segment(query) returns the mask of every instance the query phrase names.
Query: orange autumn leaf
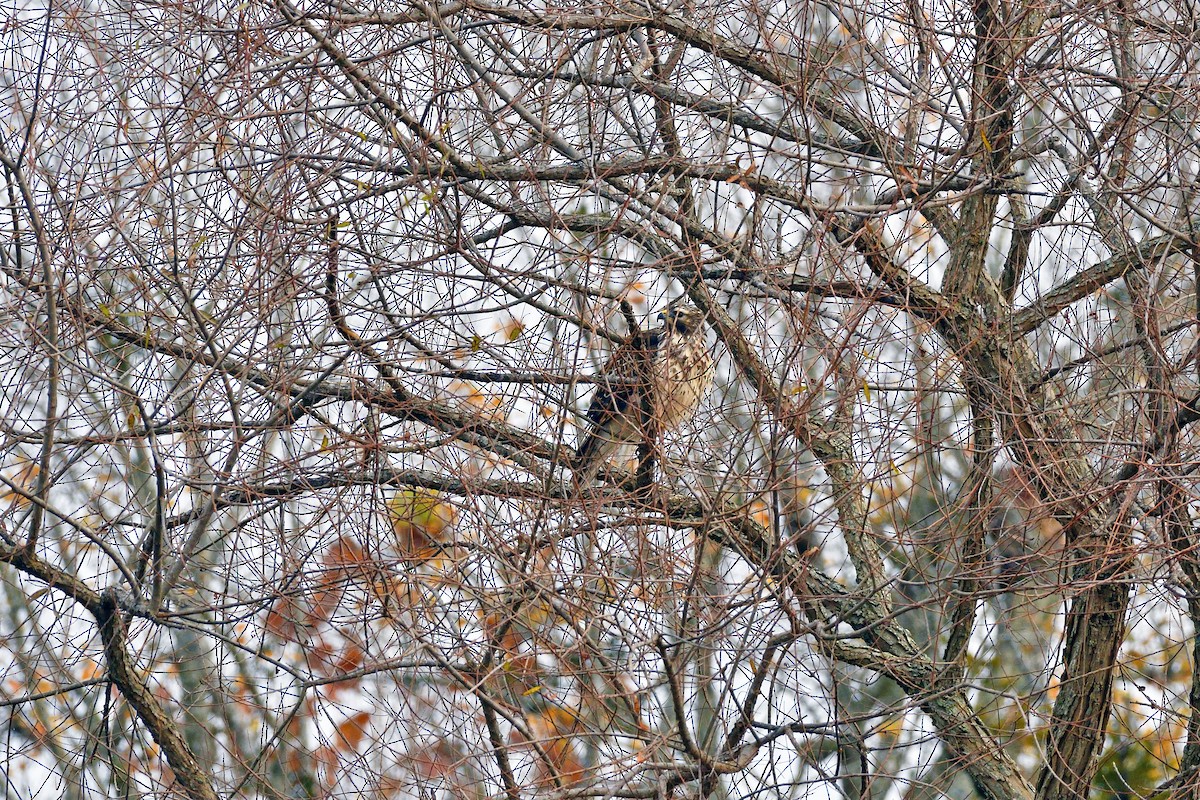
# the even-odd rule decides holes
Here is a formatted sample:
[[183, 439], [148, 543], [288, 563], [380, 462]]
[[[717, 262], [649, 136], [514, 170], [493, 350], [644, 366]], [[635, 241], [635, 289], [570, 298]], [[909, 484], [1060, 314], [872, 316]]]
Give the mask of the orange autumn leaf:
[[454, 381], [448, 387], [449, 393], [472, 409], [479, 412], [486, 418], [498, 420], [503, 419], [503, 414], [500, 410], [503, 403], [502, 397], [498, 395], [487, 393], [471, 383], [463, 381]]
[[462, 761], [462, 755], [455, 750], [446, 740], [442, 739], [431, 745], [410, 752], [405, 759], [411, 763], [414, 772], [425, 780], [435, 779], [453, 774], [457, 764]]
[[334, 666], [335, 674], [346, 674], [354, 671], [360, 668], [363, 663], [363, 651], [353, 643], [348, 643], [343, 649]]
[[312, 624], [330, 621], [340, 604], [344, 593], [343, 581], [335, 577], [321, 582], [317, 587], [313, 596], [312, 608], [307, 615], [307, 623]]
[[325, 556], [324, 560], [327, 565], [337, 567], [359, 567], [366, 559], [362, 549], [357, 543], [345, 536], [341, 536], [331, 546]]
[[339, 740], [339, 749], [346, 751], [356, 751], [359, 745], [365, 736], [370, 717], [369, 712], [359, 711], [339, 724], [336, 728]]
[[7, 502], [14, 508], [23, 508], [29, 505], [30, 501], [26, 495], [33, 493], [40, 471], [39, 466], [33, 462], [28, 462], [8, 479], [15, 488], [11, 488], [6, 484], [0, 486], [0, 502]]
[[336, 784], [340, 765], [340, 760], [337, 750], [332, 747], [327, 746], [316, 749], [312, 754], [312, 762], [321, 775], [321, 783], [325, 794], [329, 794]]
[[309, 666], [327, 677], [332, 677], [335, 673], [333, 669], [335, 659], [333, 647], [325, 640], [318, 636], [306, 646], [304, 654]]
[[313, 598], [313, 607], [310, 616], [312, 622], [329, 622], [341, 604], [347, 584], [354, 583], [376, 593], [381, 570], [378, 562], [365, 552], [362, 547], [350, 538], [343, 536], [337, 539], [326, 552], [323, 558], [324, 572], [318, 576]]
[[295, 599], [289, 596], [282, 596], [275, 600], [267, 614], [265, 624], [267, 631], [278, 638], [289, 641], [297, 639], [301, 619], [303, 615]]
[[751, 517], [757, 524], [765, 528], [770, 527], [772, 522], [772, 516], [771, 509], [768, 503], [761, 499], [757, 498], [751, 502], [749, 508]]
[[[575, 715], [567, 710], [553, 705], [529, 717], [529, 732], [534, 736], [547, 760], [560, 780], [567, 782], [579, 781], [584, 775], [585, 768], [576, 750], [575, 741], [580, 732], [580, 725]], [[539, 760], [539, 768], [546, 780], [552, 779], [548, 765]]]

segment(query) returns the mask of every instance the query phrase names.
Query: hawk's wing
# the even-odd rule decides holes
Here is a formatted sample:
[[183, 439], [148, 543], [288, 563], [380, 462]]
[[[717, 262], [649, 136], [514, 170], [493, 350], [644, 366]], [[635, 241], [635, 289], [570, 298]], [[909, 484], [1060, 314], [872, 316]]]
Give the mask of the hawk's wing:
[[601, 369], [587, 413], [591, 428], [577, 452], [579, 468], [598, 467], [619, 445], [637, 442], [640, 437], [637, 421], [640, 410], [642, 385], [646, 379], [641, 360], [654, 358], [662, 337], [661, 328], [644, 333], [645, 350], [641, 351], [629, 344], [619, 347]]

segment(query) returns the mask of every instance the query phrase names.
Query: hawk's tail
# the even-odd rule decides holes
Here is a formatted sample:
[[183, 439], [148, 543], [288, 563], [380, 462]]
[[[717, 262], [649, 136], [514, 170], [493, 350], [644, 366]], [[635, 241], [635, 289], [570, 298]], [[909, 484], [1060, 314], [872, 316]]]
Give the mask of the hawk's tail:
[[605, 463], [620, 447], [621, 443], [603, 435], [596, 431], [588, 434], [578, 449], [572, 467], [580, 485], [590, 484], [596, 477]]

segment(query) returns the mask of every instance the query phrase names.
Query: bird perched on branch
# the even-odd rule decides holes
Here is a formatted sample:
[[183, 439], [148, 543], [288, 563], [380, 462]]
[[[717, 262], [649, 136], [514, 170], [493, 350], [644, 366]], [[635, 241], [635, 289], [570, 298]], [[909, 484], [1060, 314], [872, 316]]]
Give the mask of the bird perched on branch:
[[711, 387], [714, 375], [714, 364], [705, 344], [702, 311], [677, 300], [659, 314], [660, 327], [643, 333], [615, 351], [603, 368], [587, 413], [591, 427], [577, 452], [576, 468], [581, 483], [590, 482], [607, 460], [619, 451], [653, 438], [679, 425], [692, 415]]

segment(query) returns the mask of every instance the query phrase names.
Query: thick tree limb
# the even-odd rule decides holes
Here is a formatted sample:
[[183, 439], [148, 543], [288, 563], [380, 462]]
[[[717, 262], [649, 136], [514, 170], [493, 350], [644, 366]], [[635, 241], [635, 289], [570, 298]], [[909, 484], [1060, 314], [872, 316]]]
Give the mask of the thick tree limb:
[[111, 588], [101, 594], [95, 611], [110, 677], [162, 750], [163, 755], [183, 790], [193, 800], [218, 800], [218, 796], [211, 784], [209, 777], [202, 768], [173, 720], [166, 714], [136, 671], [125, 649], [127, 628], [118, 605], [116, 591]]
[[1123, 276], [1131, 269], [1144, 269], [1146, 265], [1184, 251], [1192, 246], [1190, 242], [1172, 234], [1164, 234], [1144, 241], [1124, 253], [1115, 255], [1084, 270], [1043, 295], [1036, 303], [1013, 312], [1006, 325], [1017, 335], [1030, 332], [1072, 304]]

